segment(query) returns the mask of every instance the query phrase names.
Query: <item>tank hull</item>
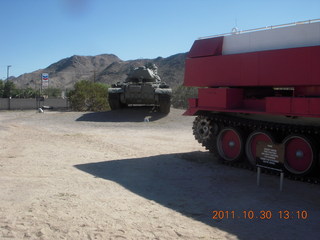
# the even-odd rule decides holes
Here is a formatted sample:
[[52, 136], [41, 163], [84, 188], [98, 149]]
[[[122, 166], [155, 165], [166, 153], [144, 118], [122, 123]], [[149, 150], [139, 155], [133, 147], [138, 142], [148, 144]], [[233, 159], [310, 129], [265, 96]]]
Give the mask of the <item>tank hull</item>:
[[160, 78], [157, 74], [157, 69], [155, 65], [151, 65], [151, 68], [146, 67], [142, 67], [136, 68], [129, 72], [127, 79], [123, 83], [119, 83], [115, 84], [110, 88], [108, 90], [109, 97], [108, 97], [110, 106], [112, 110], [114, 110], [134, 105], [139, 106], [154, 106], [160, 109], [161, 112], [167, 114], [170, 112], [171, 99], [171, 95], [172, 91], [164, 82], [161, 82]]

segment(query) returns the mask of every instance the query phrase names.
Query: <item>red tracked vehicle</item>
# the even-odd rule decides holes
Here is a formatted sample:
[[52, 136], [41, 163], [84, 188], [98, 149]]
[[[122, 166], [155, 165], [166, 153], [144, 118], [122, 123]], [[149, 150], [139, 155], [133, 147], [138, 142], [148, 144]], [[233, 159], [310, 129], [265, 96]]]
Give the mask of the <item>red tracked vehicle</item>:
[[235, 29], [232, 33], [198, 39], [194, 43], [186, 59], [184, 85], [198, 87], [198, 98], [189, 99], [189, 107], [184, 115], [197, 115], [193, 125], [193, 132], [197, 141], [219, 157], [228, 162], [233, 162], [245, 159], [255, 166], [256, 164], [258, 143], [281, 145], [283, 150], [282, 159], [285, 169], [290, 173], [296, 175], [306, 175], [316, 169], [319, 163], [320, 129], [320, 19], [240, 32]]

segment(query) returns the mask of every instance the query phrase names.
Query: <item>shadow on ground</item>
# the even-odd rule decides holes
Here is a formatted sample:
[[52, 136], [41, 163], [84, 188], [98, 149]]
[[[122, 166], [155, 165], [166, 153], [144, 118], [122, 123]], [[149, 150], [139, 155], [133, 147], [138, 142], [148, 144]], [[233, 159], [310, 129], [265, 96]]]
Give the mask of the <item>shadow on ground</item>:
[[[302, 239], [304, 235], [311, 239], [316, 239], [320, 233], [317, 217], [320, 217], [319, 208], [317, 211], [317, 215], [306, 220], [291, 219], [287, 220], [278, 218], [278, 210], [284, 210], [295, 211], [314, 207], [307, 190], [303, 186], [301, 191], [294, 186], [290, 188], [285, 183], [288, 193], [280, 193], [278, 189], [278, 178], [274, 176], [261, 176], [264, 187], [256, 188], [256, 173], [246, 170], [233, 168], [214, 162], [205, 161], [210, 157], [208, 152], [191, 152], [189, 153], [160, 155], [142, 158], [115, 160], [77, 165], [75, 167], [96, 177], [113, 181], [121, 185], [134, 193], [174, 210], [186, 216], [235, 235], [240, 239]], [[220, 219], [213, 219], [212, 210], [235, 212], [235, 217], [231, 216]], [[264, 220], [259, 218], [260, 210], [271, 211], [273, 215], [272, 219]], [[255, 211], [255, 219], [244, 219], [243, 211]], [[308, 198], [309, 202], [304, 201]]]
[[156, 121], [168, 115], [161, 113], [157, 111], [152, 107], [129, 107], [127, 108], [104, 112], [102, 112], [86, 113], [76, 120], [78, 121], [101, 122], [133, 122]]

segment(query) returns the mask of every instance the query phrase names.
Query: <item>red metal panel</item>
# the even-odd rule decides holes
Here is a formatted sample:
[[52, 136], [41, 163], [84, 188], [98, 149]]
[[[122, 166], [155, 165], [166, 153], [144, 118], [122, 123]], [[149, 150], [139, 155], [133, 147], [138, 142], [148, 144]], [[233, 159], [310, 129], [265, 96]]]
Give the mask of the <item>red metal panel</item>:
[[196, 115], [196, 114], [199, 110], [199, 108], [197, 107], [192, 107], [188, 106], [190, 107], [183, 113], [183, 115], [192, 116]]
[[310, 81], [315, 84], [312, 85], [319, 85], [320, 73], [320, 63], [319, 59], [320, 53], [320, 47], [316, 48], [313, 48], [309, 50], [313, 52], [310, 53], [311, 62], [310, 67]]
[[209, 57], [190, 59], [186, 59], [185, 72], [185, 79], [184, 84], [187, 86], [197, 86], [202, 87], [206, 86], [211, 87], [218, 86], [222, 87], [235, 86], [254, 86], [258, 85], [259, 78], [258, 57], [258, 53], [249, 53], [244, 55], [243, 54]]
[[270, 97], [266, 98], [266, 112], [268, 113], [272, 113], [284, 115], [303, 116], [319, 116], [320, 114], [320, 98], [302, 98], [282, 97]]
[[239, 56], [241, 59], [241, 73], [239, 86], [246, 86], [250, 85], [251, 86], [255, 86], [259, 85], [259, 74], [260, 76], [259, 67], [259, 53], [247, 53], [249, 54]]
[[290, 114], [291, 110], [291, 98], [289, 97], [267, 97], [266, 100], [266, 113], [281, 114]]
[[313, 115], [320, 115], [320, 98], [310, 98], [309, 101], [309, 112]]
[[266, 107], [266, 103], [265, 99], [245, 99], [243, 102], [243, 109], [249, 110], [251, 111], [264, 112]]
[[223, 88], [222, 91], [218, 89], [213, 89], [209, 88], [207, 89], [199, 89], [198, 92], [198, 105], [201, 107], [207, 107], [222, 108], [226, 108], [226, 94]]
[[190, 58], [199, 57], [210, 56], [214, 56], [221, 55], [222, 53], [222, 51], [223, 37], [216, 37], [218, 38], [213, 38], [198, 40], [195, 41], [189, 52], [188, 57]]
[[265, 51], [252, 53], [237, 54], [221, 56], [214, 56], [199, 58], [190, 58], [186, 60], [185, 81], [186, 86], [212, 87], [227, 86], [309, 86], [316, 85], [320, 86], [320, 45], [313, 47], [309, 47], [286, 49]]
[[204, 89], [199, 89], [198, 92], [199, 100], [198, 98], [198, 103], [199, 107], [208, 107], [222, 109], [231, 109], [240, 107], [242, 103], [243, 94], [243, 90], [241, 89], [223, 88], [208, 88]]
[[199, 111], [205, 111], [234, 112], [238, 113], [261, 114], [284, 115], [292, 116], [311, 117], [315, 117], [320, 118], [320, 98], [302, 98], [280, 97], [270, 97], [263, 100], [262, 99], [256, 100], [246, 100], [240, 101], [235, 105], [228, 105], [228, 94], [218, 93], [222, 95], [220, 97], [224, 95], [226, 101], [220, 101], [220, 104], [214, 103], [215, 97], [208, 94], [206, 100], [211, 102], [213, 104], [204, 104], [207, 106], [197, 105], [188, 108], [184, 115], [195, 115]]
[[294, 114], [309, 114], [309, 99], [307, 98], [292, 98], [291, 103], [291, 113]]
[[319, 115], [320, 113], [320, 98], [292, 98], [291, 113], [294, 115]]
[[[266, 86], [290, 86], [303, 85], [314, 84], [310, 78], [310, 71], [311, 55], [309, 54], [310, 48], [296, 48], [292, 49], [285, 49], [269, 51], [259, 52], [259, 85]], [[319, 80], [318, 84], [320, 84], [320, 74], [319, 76]], [[320, 61], [320, 54], [318, 58]]]
[[196, 98], [192, 98], [188, 99], [188, 106], [191, 107], [197, 107], [198, 105], [198, 99]]
[[241, 70], [241, 64], [240, 59], [232, 55], [227, 56], [219, 56], [198, 58], [186, 59], [185, 68], [185, 74], [184, 85], [189, 86], [207, 87], [222, 86], [235, 86], [235, 84], [231, 85], [230, 83], [240, 82], [239, 78]]

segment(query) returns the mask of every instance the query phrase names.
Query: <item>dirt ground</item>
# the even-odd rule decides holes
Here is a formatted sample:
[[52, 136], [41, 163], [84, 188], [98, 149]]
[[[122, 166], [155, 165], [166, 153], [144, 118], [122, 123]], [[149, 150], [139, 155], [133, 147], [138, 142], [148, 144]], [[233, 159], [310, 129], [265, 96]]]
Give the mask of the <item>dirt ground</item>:
[[[320, 231], [320, 185], [305, 183], [285, 179], [283, 192], [279, 192], [279, 180], [278, 176], [262, 175], [260, 188], [256, 186], [256, 172], [229, 167], [221, 164], [195, 141], [192, 134], [192, 125], [193, 117], [182, 116], [183, 111], [174, 109], [166, 116], [150, 112], [149, 108], [119, 110], [114, 112], [94, 113], [17, 111], [4, 111], [0, 113], [0, 239], [250, 239], [319, 239]], [[213, 211], [220, 211], [220, 219], [212, 219], [215, 215]], [[268, 219], [262, 219], [264, 213], [268, 214]]]

